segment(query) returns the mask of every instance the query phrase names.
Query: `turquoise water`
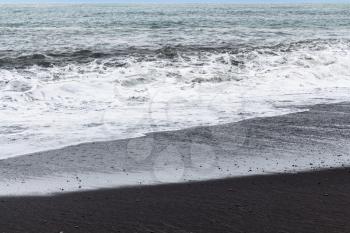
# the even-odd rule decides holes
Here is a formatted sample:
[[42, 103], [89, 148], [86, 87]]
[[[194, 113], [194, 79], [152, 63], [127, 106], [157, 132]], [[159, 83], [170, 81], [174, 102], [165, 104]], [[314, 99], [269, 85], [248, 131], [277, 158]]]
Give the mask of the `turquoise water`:
[[191, 49], [198, 47], [214, 48], [221, 47], [236, 48], [249, 47], [268, 46], [308, 39], [350, 38], [350, 5], [60, 5], [56, 6], [50, 5], [25, 6], [17, 5], [2, 5], [0, 9], [0, 42], [1, 56], [12, 54], [32, 53], [73, 51], [85, 49], [107, 53], [113, 50], [133, 48], [138, 49], [142, 48], [151, 49], [160, 48], [167, 45], [172, 46], [187, 46]]

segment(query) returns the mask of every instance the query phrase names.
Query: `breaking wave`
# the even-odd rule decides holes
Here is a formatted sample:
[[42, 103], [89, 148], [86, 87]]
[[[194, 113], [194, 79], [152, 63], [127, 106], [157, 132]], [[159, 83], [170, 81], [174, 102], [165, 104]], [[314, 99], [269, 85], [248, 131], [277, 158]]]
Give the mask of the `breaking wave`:
[[[57, 66], [65, 66], [71, 64], [85, 64], [93, 62], [102, 63], [108, 66], [114, 66], [118, 67], [126, 64], [122, 62], [118, 63], [109, 62], [115, 60], [124, 60], [133, 57], [139, 61], [153, 61], [156, 59], [172, 59], [176, 61], [180, 59], [185, 59], [189, 56], [206, 56], [212, 54], [247, 55], [253, 53], [277, 55], [282, 52], [291, 52], [302, 49], [314, 51], [321, 50], [337, 45], [350, 46], [350, 40], [324, 39], [313, 39], [279, 44], [271, 46], [261, 46], [257, 47], [244, 45], [226, 45], [218, 47], [194, 46], [177, 45], [173, 46], [169, 45], [158, 48], [142, 48], [131, 47], [123, 49], [111, 49], [107, 51], [92, 50], [86, 49], [59, 52], [55, 51], [47, 51], [44, 53], [39, 53], [29, 54], [23, 53], [16, 56], [12, 51], [2, 51], [0, 58], [0, 68], [11, 69], [9, 68], [22, 69], [32, 66], [38, 66], [47, 68]], [[238, 65], [245, 61], [241, 59], [231, 61], [232, 65]]]
[[[82, 50], [45, 53], [15, 56], [3, 53], [0, 59], [0, 119], [0, 133], [0, 144], [3, 150], [1, 157], [7, 157], [28, 152], [94, 140], [107, 140], [116, 138], [129, 137], [152, 131], [175, 129], [200, 125], [225, 123], [258, 116], [268, 116], [297, 111], [294, 106], [346, 100], [350, 89], [350, 42], [346, 40], [324, 40], [318, 39], [279, 44], [272, 46], [226, 46], [219, 47], [187, 46], [166, 46], [159, 48], [132, 48], [106, 51]], [[15, 126], [17, 130], [8, 130]]]

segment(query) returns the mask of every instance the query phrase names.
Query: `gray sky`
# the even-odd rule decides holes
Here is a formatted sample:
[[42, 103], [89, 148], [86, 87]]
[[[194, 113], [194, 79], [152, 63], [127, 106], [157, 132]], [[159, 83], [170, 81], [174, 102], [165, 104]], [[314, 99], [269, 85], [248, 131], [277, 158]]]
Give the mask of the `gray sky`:
[[350, 3], [350, 0], [130, 0], [91, 0], [0, 0], [0, 3]]

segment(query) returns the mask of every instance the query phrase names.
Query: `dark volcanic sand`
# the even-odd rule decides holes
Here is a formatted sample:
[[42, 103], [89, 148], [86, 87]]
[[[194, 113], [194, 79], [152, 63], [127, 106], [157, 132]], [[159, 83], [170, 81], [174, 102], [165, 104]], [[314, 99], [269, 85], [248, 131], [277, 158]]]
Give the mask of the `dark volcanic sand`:
[[[288, 174], [248, 177], [194, 183], [153, 186], [144, 186], [59, 195], [48, 197], [18, 197], [0, 198], [0, 233], [56, 233], [63, 232], [102, 233], [121, 232], [130, 233], [137, 232], [226, 233], [244, 232], [285, 233], [317, 233], [350, 232], [350, 168], [341, 169], [286, 175]], [[328, 105], [319, 105], [310, 107], [310, 111], [267, 118], [257, 118], [235, 123], [218, 126], [196, 128], [177, 131], [149, 134], [143, 138], [153, 138], [156, 143], [150, 157], [136, 163], [126, 160], [119, 167], [109, 168], [126, 158], [128, 140], [84, 144], [0, 161], [0, 177], [20, 181], [32, 177], [42, 177], [69, 172], [73, 173], [94, 171], [117, 172], [127, 165], [136, 171], [143, 169], [151, 171], [154, 157], [170, 144], [184, 151], [193, 143], [209, 145], [215, 152], [221, 165], [240, 157], [257, 159], [262, 156], [271, 159], [285, 158], [294, 164], [293, 158], [303, 158], [304, 163], [309, 163], [311, 158], [318, 163], [309, 168], [319, 167], [327, 163], [320, 158], [328, 158], [335, 161], [342, 159], [347, 163], [335, 163], [348, 167], [350, 131], [350, 103]], [[236, 138], [244, 138], [242, 143], [237, 142]], [[202, 152], [197, 152], [190, 155], [195, 156]], [[258, 162], [257, 167], [263, 166]]]
[[0, 232], [13, 233], [19, 232], [23, 233], [76, 232], [88, 233], [119, 232], [131, 233], [136, 232], [205, 232], [214, 233], [255, 232], [278, 233], [286, 232], [301, 233], [306, 232], [315, 233], [350, 232], [350, 169], [333, 170], [287, 175], [272, 175], [229, 179], [196, 183], [127, 188], [68, 194], [49, 197], [36, 197], [4, 198], [0, 199], [1, 216], [0, 221]]

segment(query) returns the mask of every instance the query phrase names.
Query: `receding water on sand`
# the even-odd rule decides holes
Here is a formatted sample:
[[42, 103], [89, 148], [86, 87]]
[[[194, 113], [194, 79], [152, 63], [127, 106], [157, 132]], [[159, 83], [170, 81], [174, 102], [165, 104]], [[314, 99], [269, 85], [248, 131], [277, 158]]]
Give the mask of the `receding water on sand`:
[[327, 105], [311, 106], [311, 110], [282, 116], [252, 119], [223, 125], [194, 128], [184, 130], [153, 133], [144, 137], [104, 142], [96, 142], [67, 147], [62, 149], [17, 157], [0, 161], [0, 169], [1, 185], [0, 195], [40, 195], [53, 194], [72, 191], [80, 191], [100, 188], [183, 182], [221, 178], [254, 175], [297, 172], [308, 170], [350, 166], [349, 148], [349, 124], [350, 104], [344, 103]]

